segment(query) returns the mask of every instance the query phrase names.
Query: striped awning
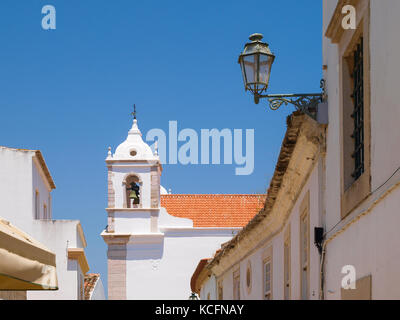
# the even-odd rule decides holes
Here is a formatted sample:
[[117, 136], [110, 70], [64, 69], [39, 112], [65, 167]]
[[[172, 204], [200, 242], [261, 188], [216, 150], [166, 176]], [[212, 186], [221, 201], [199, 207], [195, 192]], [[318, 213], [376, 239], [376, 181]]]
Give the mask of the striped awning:
[[12, 225], [7, 221], [0, 218], [0, 290], [58, 290], [58, 286], [56, 270], [56, 255], [43, 245], [24, 232]]

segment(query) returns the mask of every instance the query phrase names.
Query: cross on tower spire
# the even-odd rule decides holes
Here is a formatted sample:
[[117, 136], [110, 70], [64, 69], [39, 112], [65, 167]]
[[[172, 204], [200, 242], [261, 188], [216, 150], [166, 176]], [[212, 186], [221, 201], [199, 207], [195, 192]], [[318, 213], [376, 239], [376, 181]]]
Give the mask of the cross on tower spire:
[[134, 116], [134, 119], [136, 119], [136, 106], [134, 103], [134, 111], [130, 114]]

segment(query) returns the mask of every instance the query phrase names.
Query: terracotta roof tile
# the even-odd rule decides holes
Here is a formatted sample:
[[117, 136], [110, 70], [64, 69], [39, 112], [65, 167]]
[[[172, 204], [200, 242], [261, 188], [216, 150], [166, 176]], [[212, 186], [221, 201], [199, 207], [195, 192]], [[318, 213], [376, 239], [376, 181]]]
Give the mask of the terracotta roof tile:
[[263, 208], [266, 196], [262, 194], [168, 194], [166, 195], [161, 195], [161, 206], [165, 208], [169, 214], [176, 217], [187, 218], [193, 220], [193, 227], [243, 227]]
[[90, 297], [93, 290], [97, 282], [100, 277], [100, 274], [93, 273], [89, 273], [85, 275], [84, 284], [84, 299], [86, 300], [90, 300]]

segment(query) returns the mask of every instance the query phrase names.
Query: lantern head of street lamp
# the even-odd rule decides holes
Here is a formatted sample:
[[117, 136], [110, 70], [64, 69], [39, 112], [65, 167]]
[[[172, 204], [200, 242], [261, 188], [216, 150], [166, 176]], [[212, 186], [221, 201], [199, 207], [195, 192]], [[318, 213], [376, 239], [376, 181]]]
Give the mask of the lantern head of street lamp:
[[188, 300], [199, 300], [198, 295], [197, 297], [196, 293], [192, 292], [191, 295], [190, 295]]
[[242, 74], [246, 91], [249, 90], [254, 94], [256, 103], [258, 103], [258, 97], [267, 90], [269, 81], [272, 64], [275, 58], [266, 42], [262, 42], [263, 35], [259, 33], [255, 33], [248, 38], [252, 41], [247, 43], [246, 44], [243, 51], [240, 55], [238, 61], [242, 70]]

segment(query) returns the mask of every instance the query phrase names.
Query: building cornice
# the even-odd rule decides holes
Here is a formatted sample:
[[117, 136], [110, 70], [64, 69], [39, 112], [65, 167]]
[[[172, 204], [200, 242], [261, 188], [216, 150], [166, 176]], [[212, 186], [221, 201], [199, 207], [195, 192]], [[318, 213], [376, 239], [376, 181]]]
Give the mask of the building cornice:
[[196, 236], [208, 236], [212, 235], [217, 236], [233, 236], [239, 232], [243, 227], [167, 227], [159, 226], [159, 230], [166, 236], [185, 236], [189, 233], [196, 233]]
[[81, 269], [83, 274], [86, 274], [89, 270], [89, 265], [86, 258], [85, 253], [83, 248], [68, 248], [68, 259], [70, 259], [77, 260]]
[[199, 294], [203, 283], [211, 274], [211, 271], [205, 267], [210, 259], [211, 258], [207, 259], [204, 259], [200, 260], [191, 278], [191, 283], [190, 281], [192, 293], [193, 292]]
[[100, 234], [108, 245], [116, 245], [139, 244], [150, 244], [161, 243], [164, 238], [164, 233], [155, 233], [133, 234], [123, 234], [109, 233], [104, 231]]
[[110, 233], [108, 232], [104, 231], [101, 233], [101, 237], [102, 235], [104, 241], [109, 245], [124, 245], [128, 243], [130, 238], [131, 234], [124, 234]]
[[135, 164], [136, 167], [138, 163], [139, 164], [142, 164], [147, 166], [152, 165], [156, 166], [160, 165], [160, 161], [158, 159], [150, 160], [142, 160], [124, 159], [106, 159], [105, 162], [114, 166], [118, 165], [120, 163], [123, 165]]
[[329, 24], [327, 29], [325, 35], [328, 38], [333, 42], [331, 43], [339, 43], [343, 33], [345, 32], [345, 30], [342, 26], [342, 20], [344, 16], [342, 13], [342, 8], [347, 5], [351, 5], [355, 7], [357, 6], [360, 0], [339, 0], [336, 7]]
[[105, 210], [110, 213], [115, 212], [121, 212], [130, 213], [134, 212], [151, 211], [158, 211], [162, 208], [106, 208]]
[[80, 236], [83, 247], [86, 248], [87, 246], [87, 244], [83, 230], [83, 229], [80, 222], [79, 221], [77, 225], [77, 229], [79, 236]]
[[33, 157], [33, 161], [43, 179], [44, 180], [49, 192], [52, 192], [50, 191], [56, 188], [56, 187], [44, 159], [40, 151], [38, 150], [32, 150], [35, 154]]

